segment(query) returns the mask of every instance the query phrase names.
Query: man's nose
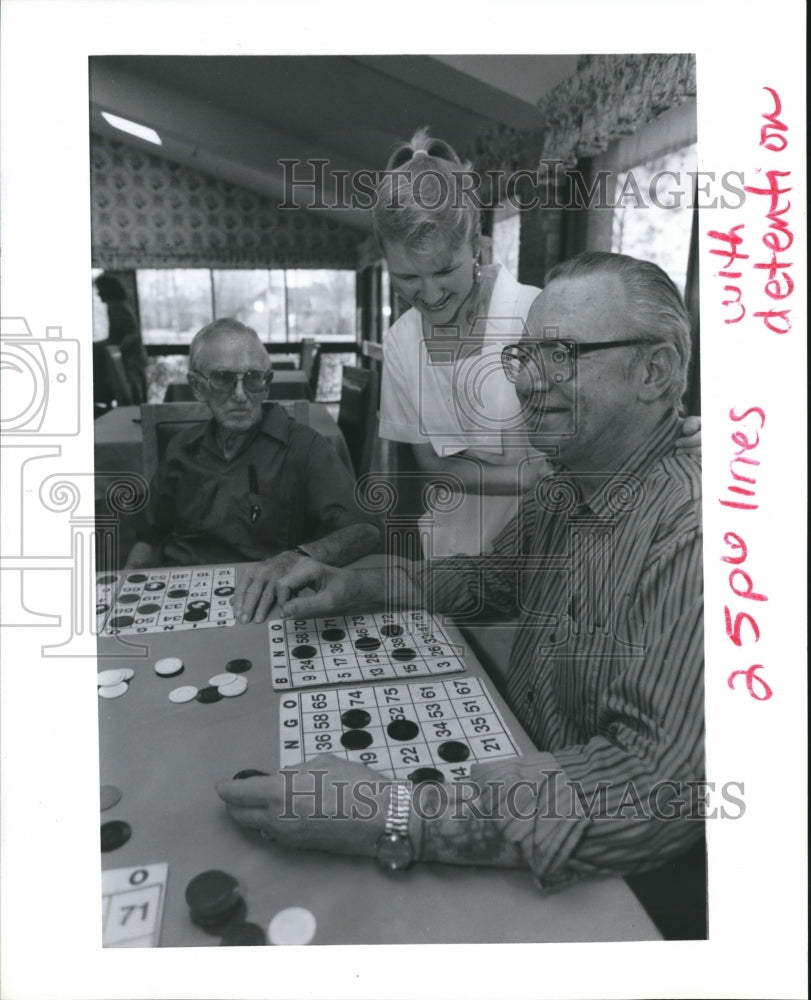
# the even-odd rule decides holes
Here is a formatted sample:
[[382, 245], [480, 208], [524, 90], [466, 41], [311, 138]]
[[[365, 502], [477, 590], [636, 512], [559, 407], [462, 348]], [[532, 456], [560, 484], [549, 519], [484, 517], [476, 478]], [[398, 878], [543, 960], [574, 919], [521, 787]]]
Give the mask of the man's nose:
[[236, 383], [232, 391], [232, 395], [240, 401], [247, 399], [247, 394], [244, 387], [244, 376], [241, 375], [236, 377]]

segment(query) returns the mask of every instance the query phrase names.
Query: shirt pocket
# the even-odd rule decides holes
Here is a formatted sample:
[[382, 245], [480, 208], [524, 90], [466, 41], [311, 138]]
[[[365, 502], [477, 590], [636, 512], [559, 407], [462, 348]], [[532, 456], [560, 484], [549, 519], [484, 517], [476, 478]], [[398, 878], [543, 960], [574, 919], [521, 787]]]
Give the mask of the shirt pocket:
[[265, 558], [289, 547], [289, 504], [284, 497], [247, 490], [232, 497], [229, 504], [224, 527], [226, 533], [233, 529], [235, 543], [261, 549]]

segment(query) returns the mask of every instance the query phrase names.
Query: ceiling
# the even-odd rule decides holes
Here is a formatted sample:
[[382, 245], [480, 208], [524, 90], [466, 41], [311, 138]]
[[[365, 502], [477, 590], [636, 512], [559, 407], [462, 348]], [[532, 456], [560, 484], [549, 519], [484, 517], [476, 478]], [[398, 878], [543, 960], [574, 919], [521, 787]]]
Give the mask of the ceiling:
[[[424, 124], [460, 151], [471, 148], [478, 134], [501, 125], [531, 132], [544, 126], [535, 102], [558, 83], [575, 73], [576, 55], [514, 55], [402, 56], [113, 56], [90, 58], [90, 130], [281, 200], [285, 197], [285, 179], [280, 159], [327, 159], [324, 204], [334, 203], [332, 172], [382, 169], [393, 145]], [[164, 142], [160, 148], [112, 128], [101, 116], [102, 109], [156, 129]], [[345, 209], [342, 221], [367, 230], [370, 224], [368, 211]], [[303, 163], [294, 176], [311, 176], [311, 168]]]

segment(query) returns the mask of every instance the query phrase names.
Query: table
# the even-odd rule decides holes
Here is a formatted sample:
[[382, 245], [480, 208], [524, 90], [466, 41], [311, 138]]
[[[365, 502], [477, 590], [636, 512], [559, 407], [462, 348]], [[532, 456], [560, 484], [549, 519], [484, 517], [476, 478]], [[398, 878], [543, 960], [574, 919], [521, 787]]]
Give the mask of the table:
[[[96, 475], [125, 472], [143, 473], [142, 437], [139, 406], [116, 407], [94, 421], [95, 446], [94, 450]], [[308, 402], [308, 424], [330, 442], [349, 470], [353, 469], [350, 455], [344, 437], [325, 404]], [[281, 404], [292, 414], [292, 405]]]
[[[582, 883], [557, 894], [542, 894], [527, 871], [465, 868], [419, 863], [407, 873], [385, 873], [370, 859], [296, 851], [271, 843], [231, 822], [213, 787], [216, 780], [248, 767], [269, 771], [279, 768], [278, 709], [281, 695], [271, 688], [266, 625], [236, 625], [232, 627], [146, 635], [127, 641], [144, 645], [142, 656], [113, 637], [99, 638], [99, 669], [128, 665], [136, 671], [125, 696], [111, 701], [99, 699], [100, 781], [122, 789], [121, 802], [102, 813], [102, 821], [121, 819], [132, 825], [132, 839], [116, 850], [101, 856], [104, 869], [168, 862], [169, 872], [160, 946], [217, 946], [219, 941], [191, 923], [183, 894], [188, 881], [204, 869], [219, 868], [238, 878], [247, 906], [247, 919], [264, 927], [277, 912], [289, 906], [306, 906], [317, 919], [316, 944], [450, 943], [654, 940], [660, 935], [621, 878]], [[253, 660], [246, 694], [212, 704], [168, 702], [168, 692], [183, 683], [201, 687], [234, 656]], [[153, 668], [155, 659], [178, 654], [186, 664], [184, 674], [168, 680], [157, 676]], [[491, 684], [489, 689], [517, 743], [526, 751], [532, 745]], [[466, 656], [469, 673], [480, 676], [484, 672], [471, 653]], [[449, 628], [455, 641], [462, 635]]]
[[[292, 400], [299, 399], [312, 400], [312, 395], [309, 379], [305, 372], [297, 369], [291, 370], [281, 370], [274, 368], [274, 376], [267, 393], [267, 398], [274, 400]], [[178, 382], [168, 384], [164, 400], [166, 402], [190, 401], [195, 398], [187, 382]]]

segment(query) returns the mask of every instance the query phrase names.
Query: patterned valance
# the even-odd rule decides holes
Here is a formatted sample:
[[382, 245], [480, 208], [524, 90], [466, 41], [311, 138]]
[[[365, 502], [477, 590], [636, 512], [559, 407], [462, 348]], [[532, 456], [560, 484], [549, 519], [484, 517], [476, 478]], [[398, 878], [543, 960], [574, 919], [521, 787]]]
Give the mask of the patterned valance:
[[179, 267], [266, 268], [356, 268], [358, 247], [364, 235], [325, 215], [302, 210], [282, 211], [266, 196], [119, 143], [91, 135], [92, 266], [113, 269]]
[[574, 166], [578, 160], [605, 151], [611, 141], [634, 132], [647, 122], [696, 93], [696, 71], [695, 56], [690, 54], [590, 55], [581, 57], [575, 74], [555, 87], [537, 103], [546, 124], [540, 159], [561, 160], [567, 166]]

